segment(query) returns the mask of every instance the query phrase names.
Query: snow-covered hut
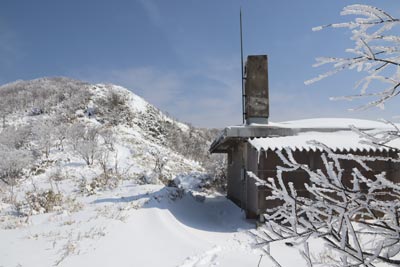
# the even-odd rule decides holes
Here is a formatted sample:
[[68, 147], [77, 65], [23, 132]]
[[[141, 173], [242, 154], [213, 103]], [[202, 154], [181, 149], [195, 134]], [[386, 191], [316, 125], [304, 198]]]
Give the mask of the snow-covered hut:
[[[267, 64], [267, 56], [248, 56], [246, 67], [244, 110], [245, 125], [226, 127], [212, 144], [210, 148], [210, 153], [227, 153], [228, 157], [227, 175], [228, 177], [227, 196], [246, 211], [247, 217], [256, 217], [265, 211], [265, 209], [279, 204], [265, 199], [271, 193], [262, 182], [270, 177], [277, 177], [277, 166], [285, 166], [285, 163], [279, 153], [287, 154], [288, 150], [293, 154], [295, 160], [299, 163], [306, 164], [313, 170], [324, 169], [324, 165], [321, 158], [322, 153], [327, 153], [323, 146], [332, 152], [347, 156], [355, 155], [381, 157], [397, 157], [397, 151], [388, 147], [374, 146], [361, 141], [359, 134], [352, 130], [353, 126], [362, 131], [379, 131], [389, 128], [387, 124], [373, 121], [352, 119], [326, 118], [292, 121], [280, 123], [268, 123], [269, 111]], [[363, 175], [371, 177], [376, 174], [385, 171], [389, 180], [399, 182], [400, 170], [399, 164], [386, 160], [376, 160], [367, 162], [372, 171], [364, 171]], [[300, 195], [308, 196], [304, 184], [309, 184], [307, 172], [300, 170], [282, 172], [282, 176], [285, 182], [292, 182]], [[351, 170], [355, 167], [362, 169], [356, 161], [341, 161], [341, 167], [345, 170], [342, 176], [351, 178]]]

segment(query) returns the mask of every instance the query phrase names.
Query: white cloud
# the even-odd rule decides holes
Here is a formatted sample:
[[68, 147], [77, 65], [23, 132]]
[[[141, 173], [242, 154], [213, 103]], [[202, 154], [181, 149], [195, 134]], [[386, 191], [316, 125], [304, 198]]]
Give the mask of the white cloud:
[[130, 68], [132, 69], [120, 70], [115, 70], [111, 71], [104, 76], [106, 80], [126, 87], [147, 100], [157, 107], [163, 107], [168, 105], [182, 94], [182, 81], [174, 72], [165, 73], [152, 68]]
[[[122, 85], [141, 96], [161, 110], [166, 111], [179, 120], [192, 123], [196, 126], [222, 128], [229, 125], [242, 124], [242, 114], [240, 74], [240, 66], [233, 60], [210, 60], [199, 63], [190, 71], [180, 70], [162, 70], [151, 67], [142, 67], [119, 70], [101, 71], [93, 71], [71, 76], [97, 83], [106, 82]], [[365, 117], [361, 114], [348, 112], [344, 106], [347, 103], [332, 103], [321, 92], [313, 90], [299, 90], [290, 81], [270, 84], [270, 121], [277, 121], [292, 120], [315, 117]]]
[[175, 117], [182, 121], [189, 122], [197, 126], [206, 127], [216, 127], [221, 128], [231, 124], [237, 124], [241, 123], [241, 104], [240, 69], [237, 75], [238, 68], [233, 67], [230, 61], [225, 61], [225, 63], [221, 60], [220, 62], [210, 61], [194, 67], [195, 71], [175, 70], [161, 70], [150, 67], [141, 67], [118, 70], [102, 71], [85, 71], [78, 74], [72, 74], [72, 76], [85, 80], [98, 83], [112, 83], [124, 86], [136, 94], [141, 96], [161, 110], [166, 111]]
[[162, 19], [160, 11], [158, 7], [154, 1], [150, 0], [139, 0], [139, 1], [150, 20], [155, 26], [160, 27], [162, 26]]
[[7, 67], [11, 65], [20, 58], [21, 54], [21, 52], [19, 48], [19, 44], [17, 36], [12, 30], [8, 28], [0, 21], [0, 51], [1, 63], [2, 67]]

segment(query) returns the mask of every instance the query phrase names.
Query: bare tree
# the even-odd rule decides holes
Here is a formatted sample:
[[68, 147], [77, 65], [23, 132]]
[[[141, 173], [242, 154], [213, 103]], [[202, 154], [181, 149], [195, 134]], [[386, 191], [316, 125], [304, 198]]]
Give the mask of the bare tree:
[[100, 148], [97, 152], [96, 154], [96, 158], [102, 169], [104, 177], [105, 180], [107, 181], [109, 177], [109, 170], [110, 152], [109, 150], [104, 148]]
[[15, 149], [20, 149], [24, 147], [28, 144], [30, 140], [31, 130], [30, 126], [25, 126], [15, 127], [11, 126], [4, 129], [3, 130], [0, 134], [0, 144], [2, 144]]
[[107, 148], [111, 151], [114, 151], [115, 135], [114, 137], [113, 131], [109, 128], [104, 128], [100, 130], [99, 135], [102, 137], [104, 145], [108, 147]]
[[71, 144], [74, 150], [77, 148], [79, 142], [83, 137], [85, 133], [85, 128], [84, 124], [80, 123], [73, 123], [67, 130], [67, 135], [69, 143]]
[[11, 112], [10, 106], [5, 101], [1, 101], [0, 104], [0, 114], [2, 122], [2, 128], [5, 128], [6, 126], [6, 119], [7, 117]]
[[52, 121], [44, 121], [46, 120], [38, 122], [33, 126], [33, 130], [34, 138], [39, 148], [43, 153], [45, 155], [46, 159], [48, 159], [50, 152], [50, 150], [54, 144], [54, 125], [50, 122]]
[[68, 128], [66, 124], [65, 123], [61, 123], [55, 127], [53, 133], [55, 138], [57, 142], [56, 145], [59, 150], [63, 151], [64, 149], [64, 142], [67, 137], [67, 130]]
[[22, 174], [22, 170], [28, 166], [32, 163], [34, 159], [32, 153], [26, 150], [18, 150], [14, 148], [5, 146], [0, 144], [0, 179], [7, 184], [10, 188], [10, 202], [14, 202], [14, 187], [17, 183]]
[[95, 157], [99, 150], [99, 145], [98, 141], [99, 133], [99, 129], [96, 127], [90, 126], [88, 126], [84, 128], [84, 133], [78, 141], [75, 150], [81, 157], [86, 163], [88, 165], [92, 165], [94, 162]]

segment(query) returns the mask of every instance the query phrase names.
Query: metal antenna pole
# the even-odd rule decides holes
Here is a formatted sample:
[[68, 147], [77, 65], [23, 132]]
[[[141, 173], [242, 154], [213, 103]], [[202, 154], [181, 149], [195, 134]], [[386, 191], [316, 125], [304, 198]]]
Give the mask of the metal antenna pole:
[[242, 95], [242, 113], [243, 119], [242, 117], [243, 125], [245, 122], [245, 99], [244, 84], [244, 78], [243, 59], [243, 47], [242, 28], [242, 10], [240, 7], [240, 39], [241, 57], [241, 71]]

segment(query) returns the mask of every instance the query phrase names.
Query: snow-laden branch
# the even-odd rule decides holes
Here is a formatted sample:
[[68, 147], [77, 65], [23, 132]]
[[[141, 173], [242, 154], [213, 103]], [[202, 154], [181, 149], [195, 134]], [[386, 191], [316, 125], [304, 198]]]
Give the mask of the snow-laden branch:
[[[291, 150], [276, 151], [283, 165], [277, 168], [277, 176], [268, 179], [265, 185], [270, 191], [267, 200], [282, 204], [266, 210], [265, 219], [266, 223], [257, 232], [258, 245], [269, 247], [263, 251], [271, 257], [269, 250], [270, 243], [283, 240], [299, 247], [302, 255], [309, 266], [375, 266], [379, 264], [400, 266], [400, 186], [397, 180], [388, 180], [389, 172], [398, 172], [397, 168], [377, 173], [373, 170], [374, 161], [399, 163], [399, 148], [392, 143], [400, 137], [399, 125], [389, 122], [385, 122], [393, 129], [386, 130], [364, 131], [351, 127], [362, 138], [362, 142], [386, 151], [388, 156], [361, 155], [337, 153], [321, 143], [310, 141], [314, 145], [323, 148], [321, 159], [323, 163], [323, 169], [314, 169], [307, 165], [298, 163]], [[384, 108], [385, 103], [400, 94], [400, 38], [396, 33], [400, 21], [381, 9], [367, 5], [355, 4], [344, 8], [340, 15], [351, 16], [355, 18], [347, 22], [326, 25], [313, 28], [314, 31], [330, 28], [346, 28], [351, 30], [354, 47], [344, 50], [350, 55], [346, 57], [317, 57], [314, 67], [330, 65], [331, 69], [304, 83], [310, 84], [321, 80], [345, 70], [355, 70], [364, 74], [363, 78], [355, 84], [360, 93], [354, 95], [332, 98], [350, 100], [366, 97], [373, 99], [356, 109], [375, 107]], [[327, 263], [317, 258], [313, 258], [310, 247], [314, 238], [323, 239], [328, 248], [334, 253]], [[296, 178], [293, 171], [306, 173], [309, 181], [303, 185], [306, 191], [300, 194], [290, 181]], [[341, 166], [348, 163], [354, 167], [350, 170]], [[375, 84], [384, 85], [377, 90]]]
[[[335, 266], [374, 266], [379, 262], [398, 266], [400, 262], [396, 257], [400, 251], [400, 228], [399, 224], [400, 204], [400, 185], [388, 180], [384, 172], [372, 176], [367, 174], [370, 169], [365, 162], [352, 155], [344, 155], [336, 154], [328, 149], [322, 154], [324, 169], [315, 170], [306, 165], [297, 163], [291, 149], [276, 152], [283, 164], [282, 168], [278, 168], [277, 177], [268, 179], [266, 186], [272, 191], [267, 200], [280, 201], [282, 205], [267, 210], [265, 216], [266, 223], [258, 232], [257, 238], [261, 247], [275, 241], [292, 239], [297, 244], [306, 244], [301, 253], [310, 266], [318, 266], [318, 260], [310, 258], [308, 241], [314, 238], [322, 238], [326, 243], [337, 255], [338, 262], [331, 262]], [[308, 174], [309, 182], [304, 184], [309, 196], [299, 195], [293, 185], [284, 181], [283, 176], [284, 170], [294, 170], [302, 170]], [[341, 164], [347, 161], [356, 161], [360, 167], [354, 167], [350, 175], [345, 175]], [[284, 174], [289, 177], [294, 174], [288, 171]]]
[[[393, 29], [400, 24], [400, 20], [391, 16], [386, 12], [378, 8], [366, 5], [355, 4], [345, 7], [340, 15], [350, 15], [356, 17], [348, 22], [330, 24], [313, 28], [314, 32], [320, 30], [327, 28], [347, 28], [351, 30], [352, 34], [351, 38], [354, 42], [354, 47], [345, 50], [353, 56], [345, 57], [321, 57], [316, 59], [317, 63], [312, 66], [317, 67], [328, 64], [332, 65], [332, 69], [304, 82], [307, 84], [311, 84], [326, 78], [344, 70], [351, 70], [355, 69], [359, 72], [364, 72], [366, 76], [357, 83], [356, 88], [360, 88], [360, 94], [352, 95], [332, 99], [340, 99], [351, 100], [362, 97], [374, 97], [375, 99], [355, 109], [365, 109], [375, 106], [383, 108], [386, 102], [399, 94], [400, 78], [400, 37], [392, 34]], [[376, 92], [368, 92], [368, 89], [373, 81], [390, 84], [387, 88]]]

